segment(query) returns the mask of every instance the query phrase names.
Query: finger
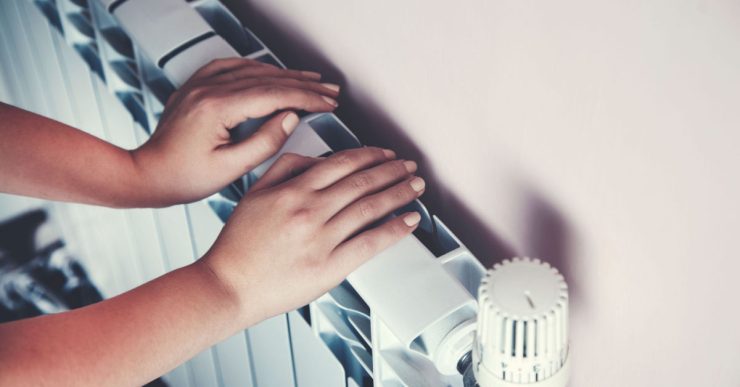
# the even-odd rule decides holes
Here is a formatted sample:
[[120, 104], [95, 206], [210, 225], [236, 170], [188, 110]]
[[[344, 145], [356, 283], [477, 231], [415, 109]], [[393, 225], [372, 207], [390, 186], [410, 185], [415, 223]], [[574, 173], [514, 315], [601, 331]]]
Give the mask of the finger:
[[419, 177], [413, 177], [404, 181], [376, 194], [370, 195], [358, 200], [342, 210], [329, 220], [326, 225], [332, 235], [338, 235], [342, 240], [347, 238], [386, 216], [395, 210], [402, 207], [415, 199], [423, 193], [425, 186], [424, 180]]
[[245, 58], [235, 57], [230, 58], [222, 58], [213, 60], [196, 71], [191, 77], [189, 81], [206, 78], [219, 73], [228, 71], [245, 66], [253, 66], [260, 62]]
[[256, 132], [244, 140], [237, 143], [228, 145], [219, 149], [228, 164], [231, 165], [242, 174], [252, 169], [274, 155], [282, 146], [298, 124], [299, 120], [298, 116], [292, 111], [288, 111], [276, 115], [263, 124]]
[[272, 77], [293, 78], [301, 80], [306, 80], [317, 81], [321, 79], [321, 74], [315, 72], [285, 69], [272, 66], [250, 66], [242, 66], [226, 71], [219, 73], [211, 78], [216, 82], [231, 82], [247, 78]]
[[341, 244], [335, 248], [331, 255], [328, 263], [334, 271], [336, 279], [340, 281], [365, 262], [399, 241], [415, 230], [418, 225], [421, 218], [420, 214], [416, 212], [410, 212], [391, 219], [383, 224], [368, 230]]
[[275, 162], [265, 173], [249, 190], [250, 192], [272, 187], [300, 174], [322, 159], [309, 157], [291, 153], [286, 153], [279, 157]]
[[379, 164], [395, 158], [396, 156], [394, 152], [390, 150], [373, 147], [367, 147], [342, 151], [332, 155], [303, 174], [300, 178], [306, 184], [316, 190], [321, 190], [334, 184], [338, 181], [356, 172]]
[[224, 122], [234, 124], [253, 118], [262, 117], [279, 110], [290, 109], [302, 110], [312, 112], [326, 112], [334, 110], [338, 104], [332, 97], [315, 92], [297, 88], [275, 85], [267, 85], [242, 90], [224, 95], [220, 105]]
[[319, 83], [312, 80], [301, 80], [288, 77], [262, 77], [258, 78], [245, 78], [229, 82], [225, 90], [236, 92], [253, 88], [278, 86], [302, 89], [335, 98], [339, 95], [339, 85], [327, 83]]
[[326, 197], [329, 204], [326, 208], [332, 215], [359, 199], [373, 193], [375, 193], [409, 177], [413, 173], [417, 170], [417, 163], [407, 160], [394, 160], [383, 163], [379, 165], [353, 174], [341, 180], [335, 184], [323, 190], [322, 196]]

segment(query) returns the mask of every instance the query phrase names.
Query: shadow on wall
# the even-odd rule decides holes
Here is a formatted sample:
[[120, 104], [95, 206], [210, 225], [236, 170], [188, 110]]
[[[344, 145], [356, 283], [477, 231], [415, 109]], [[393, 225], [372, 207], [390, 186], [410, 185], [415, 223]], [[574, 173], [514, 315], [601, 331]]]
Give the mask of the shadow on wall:
[[521, 253], [529, 256], [541, 258], [557, 268], [564, 276], [568, 285], [571, 302], [583, 303], [583, 297], [581, 293], [578, 278], [574, 271], [574, 267], [572, 245], [574, 238], [571, 228], [565, 218], [555, 206], [533, 189], [525, 189], [523, 197], [525, 221], [524, 242]]
[[[423, 200], [431, 213], [439, 216], [486, 267], [518, 253], [541, 257], [560, 269], [568, 282], [572, 283], [571, 267], [568, 261], [569, 253], [570, 229], [562, 215], [543, 198], [532, 191], [525, 190], [524, 204], [527, 228], [522, 251], [516, 251], [483, 222], [479, 217], [446, 188], [443, 180], [439, 179], [429, 167], [428, 159], [398, 125], [369, 97], [351, 89], [352, 85], [347, 83], [342, 72], [298, 31], [291, 26], [278, 23], [260, 9], [243, 0], [225, 0], [224, 4], [290, 67], [321, 72], [327, 81], [339, 83], [344, 88], [336, 114], [351, 128], [364, 144], [392, 148], [405, 158], [416, 160], [420, 167], [419, 174], [427, 180], [428, 184]], [[571, 286], [571, 296], [575, 295], [575, 287]]]

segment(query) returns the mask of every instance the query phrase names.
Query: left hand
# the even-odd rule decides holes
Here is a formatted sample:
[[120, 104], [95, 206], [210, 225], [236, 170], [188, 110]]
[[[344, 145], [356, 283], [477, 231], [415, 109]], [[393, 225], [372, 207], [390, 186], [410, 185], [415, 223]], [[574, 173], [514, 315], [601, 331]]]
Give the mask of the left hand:
[[290, 110], [276, 115], [244, 141], [235, 144], [230, 141], [230, 129], [247, 119], [262, 117], [280, 110], [297, 109], [313, 112], [331, 111], [337, 106], [338, 85], [319, 83], [320, 73], [282, 69], [249, 59], [232, 58], [215, 60], [199, 70], [169, 98], [159, 125], [150, 139], [138, 149], [131, 151], [132, 158], [145, 182], [152, 206], [164, 206], [193, 201], [209, 196], [269, 158], [278, 151], [298, 124], [298, 116]]

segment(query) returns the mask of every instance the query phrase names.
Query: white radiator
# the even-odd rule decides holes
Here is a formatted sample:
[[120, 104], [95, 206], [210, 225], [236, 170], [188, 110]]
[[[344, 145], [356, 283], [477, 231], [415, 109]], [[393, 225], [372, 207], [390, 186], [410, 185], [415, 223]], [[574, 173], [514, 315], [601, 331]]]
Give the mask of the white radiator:
[[[169, 383], [176, 386], [463, 386], [450, 353], [463, 350], [448, 340], [451, 331], [469, 328], [477, 315], [475, 295], [484, 270], [478, 261], [438, 218], [430, 214], [419, 200], [410, 205], [424, 216], [418, 231], [353, 273], [347, 281], [304, 308], [271, 319], [234, 336], [202, 353], [165, 376]], [[246, 28], [217, 0], [13, 0], [0, 2], [2, 74], [2, 99], [80, 128], [120, 146], [131, 148], [145, 141], [157, 123], [167, 97], [198, 68], [216, 57], [242, 56], [283, 66], [281, 62], [255, 35]], [[163, 209], [115, 210], [72, 204], [53, 204], [68, 240], [70, 240], [107, 296], [112, 296], [189, 262], [206, 252], [239, 198], [268, 165], [269, 161], [217, 194], [201, 202]], [[283, 150], [314, 156], [361, 145], [348, 128], [332, 112], [304, 116], [299, 127]], [[246, 134], [259, 120], [242, 124]]]

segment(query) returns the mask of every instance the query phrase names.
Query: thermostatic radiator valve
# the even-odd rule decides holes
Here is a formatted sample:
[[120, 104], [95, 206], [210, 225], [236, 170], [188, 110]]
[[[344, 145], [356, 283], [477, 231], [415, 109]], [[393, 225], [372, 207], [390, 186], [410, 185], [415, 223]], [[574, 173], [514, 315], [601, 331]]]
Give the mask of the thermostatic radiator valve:
[[567, 286], [562, 275], [550, 265], [537, 259], [515, 258], [495, 265], [486, 275], [480, 284], [478, 298], [479, 306], [476, 336], [471, 357], [461, 367], [468, 368], [465, 377], [467, 386], [474, 382], [481, 387], [565, 387], [569, 377], [568, 331], [568, 297]]

